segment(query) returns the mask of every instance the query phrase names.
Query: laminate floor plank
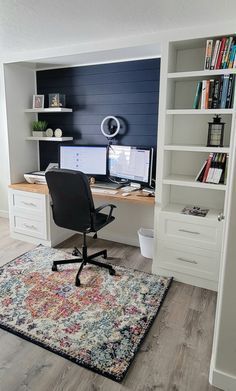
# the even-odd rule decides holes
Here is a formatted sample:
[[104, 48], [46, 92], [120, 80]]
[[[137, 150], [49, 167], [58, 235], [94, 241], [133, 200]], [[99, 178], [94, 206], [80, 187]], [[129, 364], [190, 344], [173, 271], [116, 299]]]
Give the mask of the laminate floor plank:
[[[176, 282], [173, 282], [156, 320], [145, 339], [132, 364], [124, 381], [120, 384], [85, 369], [61, 357], [20, 338], [10, 333], [0, 329], [0, 391], [131, 391], [217, 391], [218, 389], [209, 385], [208, 376], [210, 362], [213, 332], [216, 301], [216, 294], [211, 291]], [[99, 239], [88, 238], [89, 253], [108, 248], [108, 257], [107, 262], [144, 271], [151, 273], [151, 261], [141, 256], [139, 248]], [[36, 246], [12, 239], [9, 234], [8, 220], [0, 218], [0, 266]], [[69, 252], [76, 246], [80, 247], [82, 243], [82, 236], [75, 235], [58, 246]]]

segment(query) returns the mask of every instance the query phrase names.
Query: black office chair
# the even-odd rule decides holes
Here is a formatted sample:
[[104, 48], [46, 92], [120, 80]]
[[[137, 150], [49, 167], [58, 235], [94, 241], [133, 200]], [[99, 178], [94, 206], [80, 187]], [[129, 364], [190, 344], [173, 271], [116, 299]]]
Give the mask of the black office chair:
[[[117, 206], [110, 204], [105, 204], [95, 209], [88, 179], [84, 173], [72, 170], [58, 169], [54, 169], [46, 172], [46, 179], [51, 197], [52, 201], [52, 209], [54, 222], [59, 226], [65, 228], [83, 233], [83, 240], [82, 253], [75, 247], [72, 254], [77, 256], [82, 255], [79, 258], [67, 260], [58, 260], [53, 262], [52, 270], [57, 272], [57, 266], [61, 264], [76, 263], [80, 262], [81, 264], [76, 276], [75, 285], [80, 287], [80, 281], [79, 277], [83, 268], [87, 263], [106, 268], [111, 275], [115, 275], [115, 271], [111, 265], [104, 264], [93, 259], [101, 255], [105, 260], [107, 257], [107, 250], [100, 251], [91, 255], [87, 255], [86, 233], [95, 232], [94, 238], [99, 230], [114, 220], [112, 214], [113, 210]], [[100, 213], [100, 211], [106, 207], [110, 207], [109, 214]]]

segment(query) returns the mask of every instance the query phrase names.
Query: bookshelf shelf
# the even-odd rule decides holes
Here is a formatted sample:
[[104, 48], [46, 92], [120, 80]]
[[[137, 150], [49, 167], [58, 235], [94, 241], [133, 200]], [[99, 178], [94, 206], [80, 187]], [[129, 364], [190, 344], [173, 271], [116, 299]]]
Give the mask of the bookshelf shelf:
[[73, 139], [73, 137], [35, 137], [31, 136], [26, 138], [27, 141], [40, 141], [55, 142], [72, 141]]
[[231, 115], [235, 112], [234, 111], [233, 109], [168, 109], [166, 112], [167, 115], [209, 115], [217, 115], [215, 114], [224, 115]]
[[[181, 213], [181, 212], [186, 205], [187, 204], [174, 203], [173, 204], [169, 204], [163, 208], [163, 211], [169, 213], [181, 214], [181, 216], [186, 216], [186, 219], [188, 219], [189, 215], [185, 215]], [[206, 216], [205, 217], [195, 216], [191, 216], [195, 219], [198, 219], [201, 223], [202, 219], [207, 220], [213, 220], [213, 221], [218, 218], [218, 216], [221, 212], [221, 210], [209, 208], [209, 210]]]
[[195, 181], [195, 178], [191, 176], [183, 175], [178, 175], [172, 174], [174, 175], [170, 175], [163, 179], [163, 184], [173, 185], [177, 186], [192, 187], [206, 189], [218, 190], [225, 191], [226, 189], [226, 185], [221, 184], [217, 184], [205, 183]]
[[74, 111], [70, 108], [62, 108], [58, 107], [60, 108], [49, 108], [33, 109], [25, 109], [24, 112], [27, 113], [66, 113]]
[[232, 74], [236, 74], [236, 69], [234, 68], [229, 68], [231, 69], [226, 69], [208, 70], [194, 71], [182, 72], [178, 72], [168, 73], [168, 74], [167, 78], [173, 80], [179, 81], [188, 80], [199, 80], [207, 78], [211, 78], [215, 76], [227, 75]]
[[221, 147], [223, 148], [217, 147], [209, 147], [197, 145], [165, 145], [164, 148], [164, 150], [169, 151], [173, 151], [200, 152], [204, 152], [209, 153], [213, 152], [224, 153], [229, 153], [230, 149], [229, 147]]

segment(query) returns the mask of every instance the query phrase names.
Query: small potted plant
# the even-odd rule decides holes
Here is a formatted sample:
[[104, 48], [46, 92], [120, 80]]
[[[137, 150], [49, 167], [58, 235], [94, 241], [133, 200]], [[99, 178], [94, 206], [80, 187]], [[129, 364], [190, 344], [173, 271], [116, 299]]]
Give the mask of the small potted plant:
[[32, 133], [33, 137], [44, 137], [45, 135], [45, 130], [47, 129], [48, 123], [45, 121], [33, 121], [32, 126]]

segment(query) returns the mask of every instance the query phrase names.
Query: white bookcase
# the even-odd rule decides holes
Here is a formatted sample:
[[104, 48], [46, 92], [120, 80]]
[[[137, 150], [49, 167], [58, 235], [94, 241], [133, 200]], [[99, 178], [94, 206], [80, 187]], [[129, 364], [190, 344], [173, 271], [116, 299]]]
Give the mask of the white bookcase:
[[[155, 218], [155, 255], [153, 265], [153, 272], [166, 275], [171, 275], [180, 281], [207, 288], [217, 290], [224, 222], [222, 218], [227, 207], [227, 200], [230, 189], [230, 165], [232, 157], [235, 152], [235, 98], [233, 108], [227, 109], [192, 109], [196, 90], [197, 82], [204, 79], [212, 79], [224, 74], [236, 73], [236, 69], [204, 70], [205, 47], [208, 37], [203, 38], [180, 41], [168, 41], [163, 47], [158, 135], [157, 192], [157, 202]], [[205, 160], [211, 152], [229, 153], [228, 175], [226, 184], [216, 184], [196, 182], [195, 178]], [[225, 122], [224, 147], [220, 148], [207, 147], [208, 122], [210, 122], [215, 114], [220, 114], [223, 122]], [[188, 205], [200, 206], [210, 209], [206, 217], [195, 217], [181, 214], [181, 210]]]

